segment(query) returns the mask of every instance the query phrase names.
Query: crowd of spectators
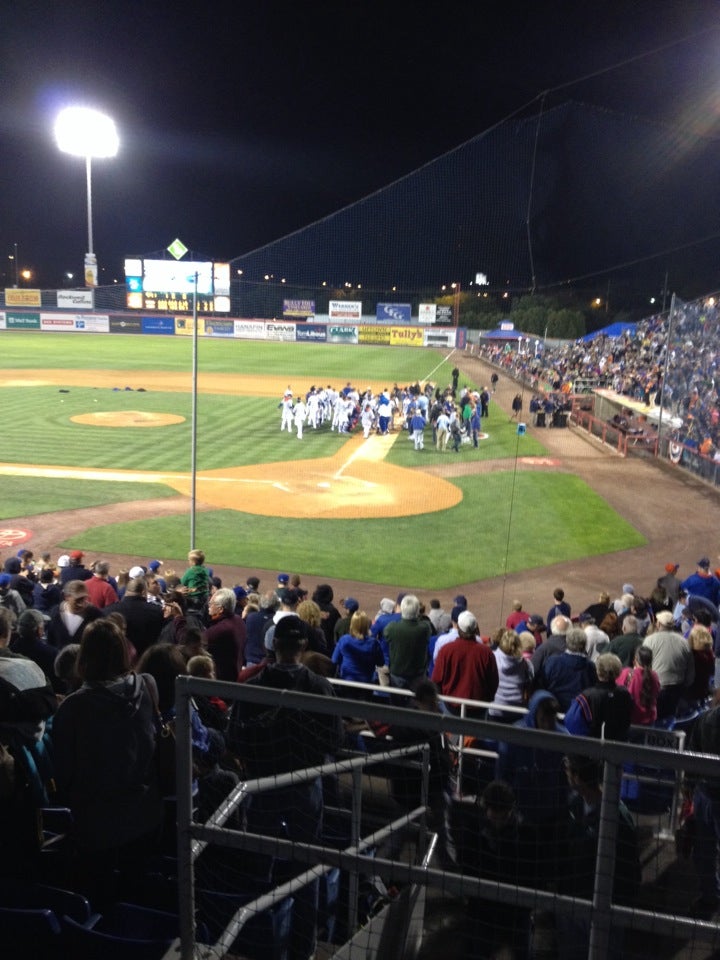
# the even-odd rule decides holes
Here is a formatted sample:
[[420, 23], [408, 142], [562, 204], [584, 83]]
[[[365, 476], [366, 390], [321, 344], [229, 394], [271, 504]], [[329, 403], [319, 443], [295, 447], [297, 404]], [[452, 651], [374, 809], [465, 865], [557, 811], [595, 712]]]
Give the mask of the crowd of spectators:
[[598, 335], [589, 340], [580, 340], [557, 347], [543, 347], [542, 342], [516, 338], [506, 343], [479, 344], [479, 356], [513, 374], [537, 393], [559, 396], [585, 392], [601, 387], [649, 407], [663, 406], [663, 416], [681, 422], [676, 431], [676, 440], [710, 459], [720, 459], [720, 403], [718, 393], [718, 365], [720, 361], [720, 312], [716, 297], [705, 297], [688, 303], [675, 300], [672, 312], [654, 315], [634, 324], [619, 336]]
[[[640, 593], [628, 582], [583, 606], [559, 588], [548, 589], [548, 613], [528, 612], [515, 600], [503, 624], [482, 624], [461, 595], [447, 612], [437, 598], [408, 595], [337, 599], [331, 583], [306, 590], [297, 575], [279, 574], [275, 583], [263, 584], [254, 576], [243, 584], [223, 585], [199, 550], [191, 552], [185, 573], [165, 569], [159, 561], [139, 563], [114, 577], [106, 560], [86, 566], [80, 550], [54, 560], [24, 550], [5, 560], [0, 580], [0, 681], [35, 698], [35, 713], [14, 714], [9, 700], [0, 700], [0, 742], [12, 749], [51, 736], [58, 799], [72, 808], [76, 848], [74, 881], [97, 898], [111, 899], [117, 882], [132, 885], [141, 859], [173, 838], [172, 796], [160, 790], [153, 750], [163, 726], [174, 721], [174, 677], [183, 674], [344, 696], [344, 688], [334, 691], [328, 677], [366, 684], [352, 695], [370, 701], [376, 696], [421, 709], [456, 712], [458, 703], [443, 704], [437, 696], [475, 701], [468, 715], [493, 721], [586, 736], [627, 739], [631, 724], [672, 723], [674, 717], [707, 711], [714, 685], [720, 574], [702, 557], [695, 572], [681, 580], [672, 563]], [[217, 697], [198, 698], [192, 707], [193, 789], [198, 816], [207, 815], [245, 775], [289, 770], [304, 754], [302, 735], [279, 768], [281, 754], [268, 728], [259, 737], [253, 725], [265, 717], [245, 707], [238, 713]], [[564, 821], [570, 790], [561, 754], [504, 744], [499, 736], [499, 759], [492, 775], [513, 792], [515, 814], [547, 840]], [[277, 795], [269, 806], [254, 805], [258, 824], [282, 813], [278, 803], [322, 817], [322, 790], [316, 784]], [[433, 812], [447, 865], [455, 864], [456, 850], [447, 820], [451, 766], [445, 753]], [[342, 729], [328, 729], [328, 718], [306, 718], [302, 726], [313, 731], [314, 764], [333, 754], [344, 739]], [[298, 900], [303, 943], [313, 936], [313, 897]], [[306, 821], [291, 825], [286, 816], [284, 829], [297, 839], [317, 837]], [[400, 688], [413, 694], [412, 700], [392, 693]], [[356, 729], [346, 742], [357, 746]]]

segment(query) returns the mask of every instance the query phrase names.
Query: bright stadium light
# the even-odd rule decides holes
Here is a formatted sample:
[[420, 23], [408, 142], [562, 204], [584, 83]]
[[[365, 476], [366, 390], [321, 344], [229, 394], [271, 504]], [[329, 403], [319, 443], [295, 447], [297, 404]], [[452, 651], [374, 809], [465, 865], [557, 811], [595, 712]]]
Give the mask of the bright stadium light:
[[86, 158], [88, 248], [85, 260], [85, 278], [86, 286], [97, 286], [97, 261], [93, 248], [92, 205], [92, 158], [115, 157], [119, 148], [119, 140], [114, 121], [109, 117], [91, 108], [79, 107], [70, 107], [61, 111], [56, 120], [54, 130], [57, 145], [61, 151]]

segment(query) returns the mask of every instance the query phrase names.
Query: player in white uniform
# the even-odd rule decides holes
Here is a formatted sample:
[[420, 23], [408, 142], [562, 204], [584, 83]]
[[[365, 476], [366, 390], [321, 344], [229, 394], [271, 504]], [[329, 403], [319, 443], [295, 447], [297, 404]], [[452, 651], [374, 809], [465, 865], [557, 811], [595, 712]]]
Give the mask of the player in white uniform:
[[286, 394], [281, 402], [282, 415], [281, 418], [281, 432], [287, 427], [288, 432], [292, 433], [293, 427], [293, 404], [292, 395], [288, 395]]
[[301, 397], [300, 397], [295, 405], [294, 410], [295, 425], [297, 429], [297, 435], [298, 439], [303, 439], [303, 427], [307, 413], [307, 407]]
[[371, 402], [365, 402], [360, 420], [362, 425], [364, 438], [368, 438], [375, 422], [375, 414]]

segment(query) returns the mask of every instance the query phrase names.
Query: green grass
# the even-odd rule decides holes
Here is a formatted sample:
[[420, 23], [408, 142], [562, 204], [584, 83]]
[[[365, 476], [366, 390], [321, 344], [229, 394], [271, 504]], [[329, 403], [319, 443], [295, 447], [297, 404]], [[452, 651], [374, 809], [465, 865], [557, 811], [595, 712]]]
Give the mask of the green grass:
[[133, 501], [165, 497], [178, 496], [176, 491], [162, 484], [142, 483], [124, 483], [120, 482], [32, 477], [0, 476], [0, 519], [64, 511], [84, 507], [102, 506], [123, 501]]
[[[453, 509], [409, 518], [311, 521], [263, 517], [231, 510], [197, 513], [196, 542], [206, 550], [211, 563], [301, 570], [309, 575], [401, 584], [419, 589], [451, 587], [456, 584], [586, 556], [635, 547], [645, 540], [578, 478], [556, 473], [513, 473], [515, 457], [545, 454], [542, 444], [531, 436], [518, 437], [516, 424], [492, 404], [486, 439], [477, 450], [465, 445], [459, 454], [437, 454], [429, 442], [421, 455], [401, 436], [387, 459], [399, 466], [507, 458], [508, 471], [453, 480], [463, 493], [463, 501]], [[2, 461], [133, 470], [187, 472], [190, 464], [190, 396], [180, 393], [124, 391], [111, 375], [105, 388], [68, 387], [8, 387], [0, 389], [3, 414]], [[221, 340], [199, 341], [199, 371], [274, 375], [288, 381], [305, 375], [338, 386], [350, 380], [362, 388], [364, 380], [405, 384], [429, 378], [441, 385], [449, 380], [450, 365], [439, 351], [311, 344], [275, 344]], [[198, 471], [248, 464], [331, 456], [345, 440], [325, 429], [300, 445], [290, 434], [280, 435], [277, 400], [199, 394], [197, 462]], [[190, 371], [192, 342], [189, 338], [20, 333], [0, 332], [0, 362], [4, 370], [44, 368]], [[44, 479], [0, 478], [3, 518], [172, 494], [173, 490], [157, 485]], [[189, 515], [93, 528], [64, 545], [94, 551], [184, 557], [189, 543]], [[182, 424], [160, 428], [103, 428], [71, 423], [73, 413], [130, 409], [177, 414], [186, 418]]]
[[[203, 372], [218, 372], [289, 377], [293, 375], [317, 377], [318, 383], [329, 382], [342, 387], [349, 379], [362, 389], [364, 378], [386, 380], [389, 388], [397, 381], [401, 385], [424, 379], [435, 369], [432, 379], [442, 384], [449, 383], [452, 365], [441, 352], [429, 349], [310, 344], [272, 343], [226, 339], [201, 339], [198, 343], [198, 367]], [[19, 331], [1, 331], [0, 336], [0, 363], [3, 369], [117, 369], [183, 371], [191, 372], [192, 337], [30, 333]]]
[[[315, 576], [354, 579], [424, 589], [445, 589], [465, 582], [607, 552], [609, 542], [615, 551], [643, 545], [645, 539], [578, 478], [564, 474], [508, 472], [461, 478], [454, 481], [463, 492], [463, 501], [449, 510], [410, 518], [346, 520], [299, 520], [263, 517], [232, 511], [199, 512], [196, 519], [196, 539], [212, 564], [255, 566], [259, 569], [296, 569]], [[96, 528], [66, 542], [63, 546], [101, 553], [111, 541], [115, 552], [140, 555], [157, 554], [160, 544], [166, 556], [182, 557], [188, 548], [189, 518], [160, 518]], [[542, 544], [540, 549], [529, 549], [530, 544]]]
[[[190, 471], [191, 417], [191, 397], [185, 394], [156, 392], [114, 392], [112, 388], [70, 387], [62, 394], [57, 387], [31, 387], [0, 391], [4, 416], [3, 442], [0, 456], [3, 462], [74, 466], [147, 471], [180, 472]], [[202, 394], [198, 396], [197, 470], [210, 470], [257, 463], [289, 461], [302, 458], [331, 456], [346, 439], [326, 429], [312, 436], [312, 445], [302, 444], [286, 433], [279, 437], [280, 414], [275, 399]], [[129, 410], [180, 415], [186, 422], [160, 427], [104, 427], [75, 423], [71, 419], [74, 415], [98, 412], [116, 412]], [[32, 447], [26, 442], [29, 435], [33, 436]]]

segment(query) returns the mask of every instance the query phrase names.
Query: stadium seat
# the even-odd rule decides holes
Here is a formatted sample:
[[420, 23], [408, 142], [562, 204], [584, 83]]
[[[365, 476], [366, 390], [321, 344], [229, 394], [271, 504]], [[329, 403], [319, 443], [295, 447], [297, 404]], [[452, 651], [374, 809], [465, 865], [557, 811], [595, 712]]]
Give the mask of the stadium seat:
[[47, 960], [62, 957], [61, 944], [62, 928], [54, 912], [46, 908], [24, 908], [4, 906], [0, 908], [0, 939], [2, 960], [25, 960], [30, 956], [37, 956]]

